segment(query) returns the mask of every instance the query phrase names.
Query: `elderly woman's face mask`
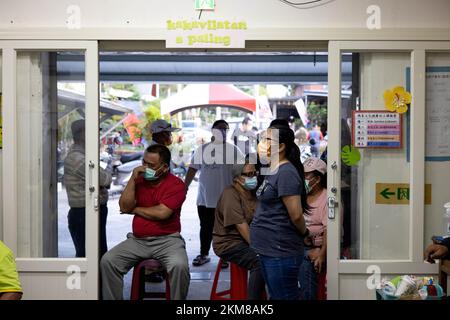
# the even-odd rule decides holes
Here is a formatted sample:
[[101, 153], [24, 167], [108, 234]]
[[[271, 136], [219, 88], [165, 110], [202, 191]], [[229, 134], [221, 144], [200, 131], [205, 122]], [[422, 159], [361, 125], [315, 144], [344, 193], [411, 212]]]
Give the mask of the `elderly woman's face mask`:
[[258, 183], [257, 178], [256, 176], [252, 177], [244, 177], [245, 181], [243, 185], [245, 189], [249, 190], [253, 190], [256, 189]]

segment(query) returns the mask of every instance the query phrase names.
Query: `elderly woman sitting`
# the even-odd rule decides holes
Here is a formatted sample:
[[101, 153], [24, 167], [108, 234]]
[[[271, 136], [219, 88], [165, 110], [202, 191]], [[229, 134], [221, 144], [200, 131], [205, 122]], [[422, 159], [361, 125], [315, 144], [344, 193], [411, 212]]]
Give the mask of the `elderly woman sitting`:
[[233, 184], [225, 188], [218, 202], [215, 213], [215, 222], [213, 232], [213, 248], [215, 253], [224, 260], [234, 263], [250, 271], [248, 290], [248, 299], [255, 300], [261, 299], [261, 295], [265, 289], [265, 285], [257, 255], [249, 246], [250, 240], [250, 233], [249, 226], [252, 220], [256, 207], [256, 199], [255, 192], [257, 185], [257, 172], [254, 164], [250, 164], [247, 157], [245, 164], [238, 164], [233, 166]]

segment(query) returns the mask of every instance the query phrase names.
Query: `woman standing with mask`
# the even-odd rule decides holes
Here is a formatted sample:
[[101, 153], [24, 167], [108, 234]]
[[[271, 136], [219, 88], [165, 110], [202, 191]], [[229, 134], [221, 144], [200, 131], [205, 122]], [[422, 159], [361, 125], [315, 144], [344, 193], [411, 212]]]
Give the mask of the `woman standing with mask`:
[[233, 184], [225, 188], [217, 204], [215, 212], [215, 221], [213, 233], [213, 248], [215, 253], [224, 260], [234, 263], [250, 271], [248, 290], [247, 295], [249, 300], [256, 300], [261, 299], [265, 286], [258, 257], [254, 250], [250, 249], [250, 230], [249, 226], [252, 220], [256, 207], [256, 199], [255, 192], [257, 185], [257, 172], [254, 164], [249, 163], [248, 156], [245, 163], [233, 165], [232, 173], [233, 175]]
[[263, 275], [269, 291], [270, 298], [274, 300], [299, 300], [298, 275], [303, 258], [304, 244], [304, 238], [309, 234], [303, 215], [309, 208], [306, 202], [306, 196], [303, 166], [300, 161], [300, 151], [294, 140], [294, 132], [289, 128], [282, 125], [271, 125], [267, 131], [266, 135], [258, 145], [258, 153], [262, 162], [270, 164], [264, 180], [257, 192], [258, 204], [255, 215], [250, 228], [251, 247], [259, 254]]
[[311, 157], [305, 160], [304, 165], [307, 194], [307, 203], [311, 208], [310, 213], [304, 216], [307, 226], [310, 231], [310, 235], [304, 255], [304, 259], [300, 269], [299, 278], [301, 287], [302, 299], [307, 300], [317, 300], [318, 279], [318, 275], [325, 271], [327, 247], [327, 239], [326, 234], [328, 205], [327, 204], [327, 177], [326, 175], [327, 167], [326, 163], [318, 158]]

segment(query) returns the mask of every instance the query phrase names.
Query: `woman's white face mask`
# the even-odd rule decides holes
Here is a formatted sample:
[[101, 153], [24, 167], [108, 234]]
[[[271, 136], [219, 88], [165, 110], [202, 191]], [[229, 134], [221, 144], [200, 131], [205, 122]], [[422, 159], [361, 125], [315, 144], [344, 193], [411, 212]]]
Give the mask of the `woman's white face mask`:
[[309, 194], [313, 191], [318, 182], [319, 182], [316, 176], [311, 177], [309, 178], [311, 179], [305, 178], [305, 185], [306, 193]]
[[270, 141], [265, 139], [261, 141], [260, 141], [257, 147], [257, 151], [260, 159], [262, 163], [266, 164], [270, 163], [271, 152], [271, 148]]

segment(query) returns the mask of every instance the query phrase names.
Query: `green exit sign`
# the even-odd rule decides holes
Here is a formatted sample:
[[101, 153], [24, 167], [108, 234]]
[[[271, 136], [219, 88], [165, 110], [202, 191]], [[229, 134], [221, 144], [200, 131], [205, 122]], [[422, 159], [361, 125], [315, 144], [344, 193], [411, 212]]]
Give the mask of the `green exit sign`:
[[195, 9], [198, 10], [214, 10], [215, 6], [215, 0], [195, 0]]

